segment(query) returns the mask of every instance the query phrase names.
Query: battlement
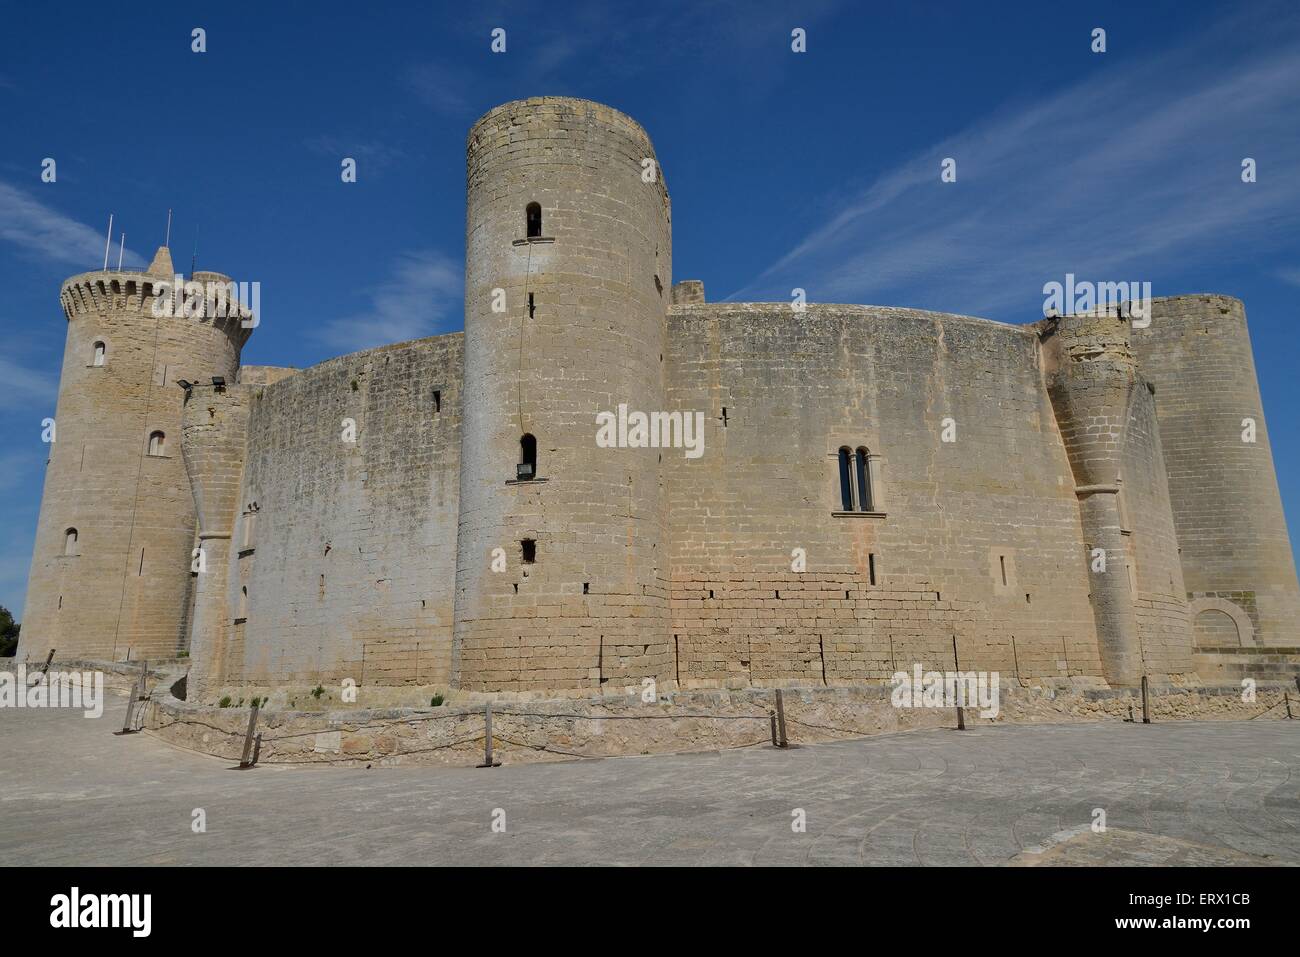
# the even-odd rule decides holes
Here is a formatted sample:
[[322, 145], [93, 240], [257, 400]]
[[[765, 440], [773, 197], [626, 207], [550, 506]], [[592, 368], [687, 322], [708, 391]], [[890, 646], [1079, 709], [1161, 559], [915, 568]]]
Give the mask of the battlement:
[[[171, 296], [172, 305], [158, 307], [163, 313], [162, 317], [208, 323], [226, 333], [240, 349], [251, 335], [255, 318], [253, 311], [239, 301], [238, 284], [223, 274], [212, 272], [196, 272], [177, 289], [177, 276], [163, 277], [149, 272], [114, 270], [86, 272], [66, 279], [60, 290], [60, 301], [66, 320], [120, 313], [153, 314], [155, 301]], [[185, 316], [186, 308], [194, 314]]]

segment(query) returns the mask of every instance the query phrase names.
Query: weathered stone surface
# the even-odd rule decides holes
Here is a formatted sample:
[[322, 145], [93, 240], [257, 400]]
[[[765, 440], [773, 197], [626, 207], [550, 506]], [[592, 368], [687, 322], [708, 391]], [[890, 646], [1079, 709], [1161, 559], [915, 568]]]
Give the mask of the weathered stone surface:
[[[365, 350], [302, 370], [237, 366], [247, 330], [231, 324], [151, 317], [153, 276], [90, 272], [63, 285], [69, 340], [20, 656], [192, 656], [191, 704], [266, 697], [287, 711], [337, 706], [347, 688], [396, 689], [386, 704], [571, 697], [577, 700], [654, 681], [658, 693], [802, 686], [862, 688], [913, 668], [1000, 672], [1005, 685], [1073, 694], [1140, 681], [1196, 688], [1203, 678], [1286, 677], [1294, 661], [1267, 662], [1264, 649], [1294, 644], [1300, 603], [1240, 302], [1216, 295], [1156, 300], [1149, 329], [1103, 311], [1015, 326], [959, 315], [871, 305], [707, 303], [702, 281], [672, 282], [670, 205], [662, 169], [646, 131], [619, 111], [581, 99], [542, 97], [503, 104], [477, 121], [467, 140], [466, 332]], [[596, 417], [619, 409], [702, 418], [702, 454], [679, 447], [602, 447]], [[848, 508], [842, 500], [840, 450], [862, 465]], [[537, 472], [519, 479], [522, 436], [536, 437]], [[143, 454], [155, 426], [169, 435], [166, 456]], [[202, 544], [208, 570], [191, 576], [189, 555]], [[107, 340], [108, 366], [90, 366], [94, 342]], [[76, 527], [80, 555], [64, 556], [64, 530]], [[1241, 442], [1242, 418], [1257, 422], [1257, 443]], [[197, 381], [187, 402], [171, 381]]]

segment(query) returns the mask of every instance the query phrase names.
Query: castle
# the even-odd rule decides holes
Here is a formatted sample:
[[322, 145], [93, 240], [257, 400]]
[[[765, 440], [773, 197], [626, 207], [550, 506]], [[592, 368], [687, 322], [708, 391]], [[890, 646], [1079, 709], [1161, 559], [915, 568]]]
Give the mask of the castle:
[[[240, 352], [252, 330], [245, 307], [158, 314], [174, 272], [165, 247], [145, 272], [93, 271], [67, 279], [60, 292], [68, 333], [19, 656], [120, 660], [190, 657], [190, 699], [209, 700], [224, 687], [331, 684], [439, 686], [473, 692], [593, 693], [654, 680], [663, 688], [873, 684], [911, 666], [996, 670], [1030, 684], [1132, 685], [1142, 678], [1190, 684], [1210, 677], [1215, 653], [1263, 661], [1267, 646], [1295, 645], [1300, 599], [1241, 302], [1218, 294], [1155, 299], [1146, 327], [1105, 309], [1018, 325], [909, 309], [846, 305], [707, 303], [701, 282], [673, 282], [669, 194], [647, 133], [624, 113], [588, 101], [548, 96], [505, 104], [484, 115], [469, 131], [464, 332], [373, 348], [301, 370], [241, 365]], [[190, 280], [223, 288], [228, 277], [196, 272]]]

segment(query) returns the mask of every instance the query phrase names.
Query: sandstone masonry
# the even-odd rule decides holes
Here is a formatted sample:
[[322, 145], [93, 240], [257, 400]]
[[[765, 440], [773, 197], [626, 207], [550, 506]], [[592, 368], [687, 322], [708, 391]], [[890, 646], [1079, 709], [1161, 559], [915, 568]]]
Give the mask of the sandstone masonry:
[[[154, 287], [173, 270], [165, 248], [147, 273], [86, 273], [63, 285], [68, 341], [19, 655], [114, 659], [190, 655], [189, 702], [210, 705], [225, 690], [364, 685], [512, 696], [620, 693], [651, 678], [659, 690], [866, 687], [913, 668], [1000, 671], [1019, 688], [1131, 688], [1145, 675], [1167, 685], [1290, 673], [1300, 600], [1241, 303], [1216, 294], [1157, 300], [1149, 328], [1104, 311], [1014, 326], [958, 315], [868, 305], [708, 303], [700, 281], [672, 282], [671, 207], [659, 159], [644, 129], [619, 111], [582, 100], [546, 96], [498, 106], [472, 127], [467, 147], [466, 331], [343, 356], [302, 371], [238, 365], [249, 329], [238, 321], [153, 317]], [[702, 454], [688, 457], [680, 444], [597, 443], [597, 415], [622, 408], [680, 423], [703, 417]], [[1243, 418], [1256, 422], [1255, 442], [1242, 442]]]

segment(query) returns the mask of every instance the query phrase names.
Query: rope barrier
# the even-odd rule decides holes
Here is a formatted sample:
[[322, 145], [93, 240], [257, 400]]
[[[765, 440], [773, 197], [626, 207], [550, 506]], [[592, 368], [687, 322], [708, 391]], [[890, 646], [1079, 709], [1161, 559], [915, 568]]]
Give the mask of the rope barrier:
[[802, 721], [787, 714], [787, 721], [806, 727], [863, 737], [868, 735], [872, 732], [861, 730], [853, 730], [818, 724]]
[[1254, 720], [1287, 703], [1287, 699], [1284, 697], [1273, 705], [1254, 715], [1245, 720]]
[[[757, 714], [725, 715], [695, 713], [677, 714], [582, 714], [571, 712], [538, 712], [511, 710], [494, 710], [491, 714], [526, 719], [566, 719], [578, 721], [651, 720], [761, 721], [767, 725], [772, 719], [772, 712]], [[453, 713], [418, 715], [357, 723], [346, 723], [333, 727], [280, 734], [262, 738], [266, 744], [338, 731], [353, 733], [402, 725], [412, 726], [433, 721], [472, 721], [484, 717], [481, 711], [464, 711]], [[589, 760], [612, 756], [574, 751], [547, 744], [532, 744], [494, 732], [491, 738], [519, 748]], [[485, 740], [484, 730], [441, 744], [384, 754], [382, 758], [431, 753]], [[870, 730], [846, 728], [803, 720], [787, 715], [788, 722], [805, 728], [860, 738], [872, 734]], [[206, 721], [189, 718], [177, 718], [150, 729], [156, 732], [178, 725], [200, 727], [231, 737], [243, 736], [243, 731], [225, 729]], [[259, 763], [281, 765], [345, 763], [376, 759], [358, 756], [352, 757], [265, 760]], [[1284, 698], [1247, 719], [1263, 717], [1286, 703]], [[726, 746], [726, 750], [751, 747], [768, 742], [768, 737], [753, 742]], [[234, 759], [214, 752], [201, 752], [225, 759]], [[154, 704], [151, 690], [143, 700]]]
[[677, 720], [691, 718], [699, 718], [713, 720], [768, 720], [769, 715], [766, 711], [760, 715], [720, 715], [698, 714], [649, 714], [645, 715], [631, 714], [585, 715], [570, 713], [547, 713], [500, 710], [493, 708], [493, 715], [504, 714], [525, 717], [547, 718], [552, 717], [582, 720], [609, 720], [630, 719], [641, 720], [658, 719]]

